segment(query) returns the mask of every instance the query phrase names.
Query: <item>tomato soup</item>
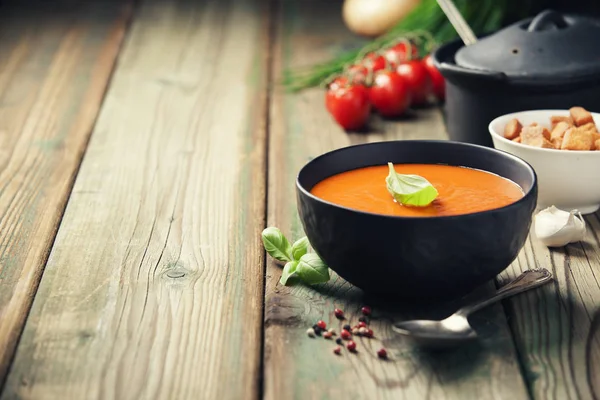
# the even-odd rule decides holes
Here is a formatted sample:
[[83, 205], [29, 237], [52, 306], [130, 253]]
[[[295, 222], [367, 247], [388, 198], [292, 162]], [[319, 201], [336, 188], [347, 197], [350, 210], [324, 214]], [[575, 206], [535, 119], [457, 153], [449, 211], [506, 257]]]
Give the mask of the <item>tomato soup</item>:
[[423, 207], [404, 206], [397, 203], [387, 189], [385, 180], [389, 172], [388, 165], [368, 167], [349, 171], [327, 178], [320, 182], [311, 190], [312, 194], [326, 201], [345, 207], [367, 212], [396, 216], [419, 217], [450, 216], [478, 212], [503, 207], [516, 201], [524, 196], [523, 190], [514, 182], [494, 174], [479, 170], [454, 166], [425, 164], [399, 164], [394, 166], [397, 173], [418, 175], [427, 179], [437, 190], [439, 195], [429, 206]]

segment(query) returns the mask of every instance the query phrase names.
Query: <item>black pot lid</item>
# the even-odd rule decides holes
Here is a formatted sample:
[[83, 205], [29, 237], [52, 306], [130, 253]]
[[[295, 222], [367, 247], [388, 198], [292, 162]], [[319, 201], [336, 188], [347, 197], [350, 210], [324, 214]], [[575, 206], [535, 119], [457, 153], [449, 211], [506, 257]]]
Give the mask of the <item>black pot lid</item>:
[[455, 55], [456, 63], [465, 68], [504, 73], [508, 77], [517, 80], [530, 80], [559, 81], [584, 79], [600, 73], [600, 21], [592, 18], [562, 14], [551, 10], [546, 10], [534, 18], [521, 21], [479, 40], [475, 44], [460, 48]]

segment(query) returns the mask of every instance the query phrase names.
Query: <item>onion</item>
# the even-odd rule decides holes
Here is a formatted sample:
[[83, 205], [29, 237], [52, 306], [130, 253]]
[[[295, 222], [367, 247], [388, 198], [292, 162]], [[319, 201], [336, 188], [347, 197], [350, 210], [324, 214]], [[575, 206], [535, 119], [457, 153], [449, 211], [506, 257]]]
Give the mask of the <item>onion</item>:
[[350, 30], [359, 35], [371, 37], [381, 35], [398, 23], [403, 18], [413, 10], [415, 6], [419, 4], [421, 0], [345, 0], [343, 7], [343, 18], [345, 23]]

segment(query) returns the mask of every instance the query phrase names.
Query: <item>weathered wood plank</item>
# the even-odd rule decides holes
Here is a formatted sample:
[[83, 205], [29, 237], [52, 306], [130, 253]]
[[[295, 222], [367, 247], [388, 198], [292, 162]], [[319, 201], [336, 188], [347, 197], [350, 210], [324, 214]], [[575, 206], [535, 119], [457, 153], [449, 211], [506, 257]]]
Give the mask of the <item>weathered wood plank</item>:
[[264, 267], [260, 238], [265, 212], [265, 143], [267, 15], [256, 0], [146, 0], [140, 5], [84, 159], [17, 352], [2, 398], [87, 399], [198, 399], [256, 399], [259, 385]]
[[588, 232], [584, 242], [570, 245], [561, 249], [549, 250], [532, 235], [516, 261], [501, 275], [501, 279], [510, 279], [525, 269], [541, 266], [552, 270], [555, 277], [554, 284], [510, 300], [507, 309], [519, 352], [532, 394], [537, 399], [600, 399], [600, 214], [586, 216]]
[[0, 384], [4, 379], [31, 304], [78, 168], [101, 103], [130, 15], [131, 5], [129, 1], [95, 2], [82, 2], [67, 5], [64, 1], [40, 2], [21, 1], [15, 4], [4, 3], [0, 9]]
[[[278, 282], [282, 270], [269, 259], [267, 263], [265, 318], [265, 395], [266, 399], [291, 398], [314, 398], [345, 399], [349, 398], [432, 399], [521, 399], [529, 398], [520, 372], [512, 341], [501, 306], [492, 307], [475, 315], [471, 320], [483, 336], [481, 346], [473, 346], [448, 354], [433, 356], [417, 351], [395, 337], [390, 328], [390, 320], [409, 316], [400, 306], [378, 304], [339, 278], [318, 287], [282, 287]], [[417, 111], [415, 118], [384, 124], [376, 120], [370, 133], [348, 135], [336, 126], [325, 110], [323, 91], [316, 89], [293, 95], [287, 94], [280, 88], [276, 88], [272, 96], [269, 156], [268, 224], [279, 227], [287, 234], [296, 238], [302, 235], [295, 204], [295, 175], [306, 161], [326, 151], [360, 142], [413, 138], [442, 139], [446, 137], [441, 114], [435, 109]], [[290, 65], [305, 65], [329, 58], [342, 48], [357, 43], [339, 21], [341, 1], [305, 1], [300, 3], [284, 0], [282, 6], [274, 71], [279, 74]], [[336, 357], [331, 352], [334, 344], [321, 338], [309, 340], [304, 331], [321, 318], [328, 321], [339, 330], [341, 324], [333, 316], [333, 307], [340, 307], [356, 322], [361, 305], [369, 301], [376, 311], [372, 326], [379, 339], [358, 341], [359, 354]], [[393, 349], [393, 360], [386, 362], [379, 361], [374, 353], [382, 343]], [[447, 310], [422, 310], [413, 316], [441, 316], [453, 308], [449, 304]]]

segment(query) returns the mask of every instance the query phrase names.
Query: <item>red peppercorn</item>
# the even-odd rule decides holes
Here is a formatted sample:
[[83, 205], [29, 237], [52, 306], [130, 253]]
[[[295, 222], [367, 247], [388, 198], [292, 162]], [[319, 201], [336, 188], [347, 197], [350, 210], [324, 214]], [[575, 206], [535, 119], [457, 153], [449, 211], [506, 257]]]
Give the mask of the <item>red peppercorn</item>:
[[363, 335], [370, 338], [374, 336], [374, 333], [372, 329], [367, 328], [365, 334]]
[[341, 309], [337, 308], [335, 310], [334, 308], [334, 313], [335, 317], [339, 319], [343, 319], [344, 317], [344, 313]]
[[344, 329], [345, 330], [342, 330], [340, 335], [343, 340], [349, 340], [351, 337], [351, 333], [348, 331]]
[[369, 316], [367, 315], [371, 315], [371, 311], [372, 311], [370, 307], [369, 306], [365, 306], [363, 307], [362, 307], [361, 311], [364, 315]]
[[352, 340], [348, 342], [346, 346], [348, 350], [354, 352], [356, 349], [356, 343]]
[[359, 321], [358, 328], [362, 328], [367, 326], [367, 324], [366, 323], [361, 321], [360, 323]]
[[385, 348], [380, 348], [382, 349], [378, 350], [377, 354], [379, 358], [386, 359], [387, 357], [387, 352]]
[[336, 346], [333, 350], [333, 351], [336, 355], [340, 355], [341, 353], [341, 348], [340, 346]]
[[323, 332], [323, 337], [326, 339], [331, 339], [333, 335], [332, 334], [332, 333], [328, 331], [324, 333]]
[[323, 320], [319, 320], [316, 325], [321, 329], [325, 330], [326, 328], [326, 324]]

